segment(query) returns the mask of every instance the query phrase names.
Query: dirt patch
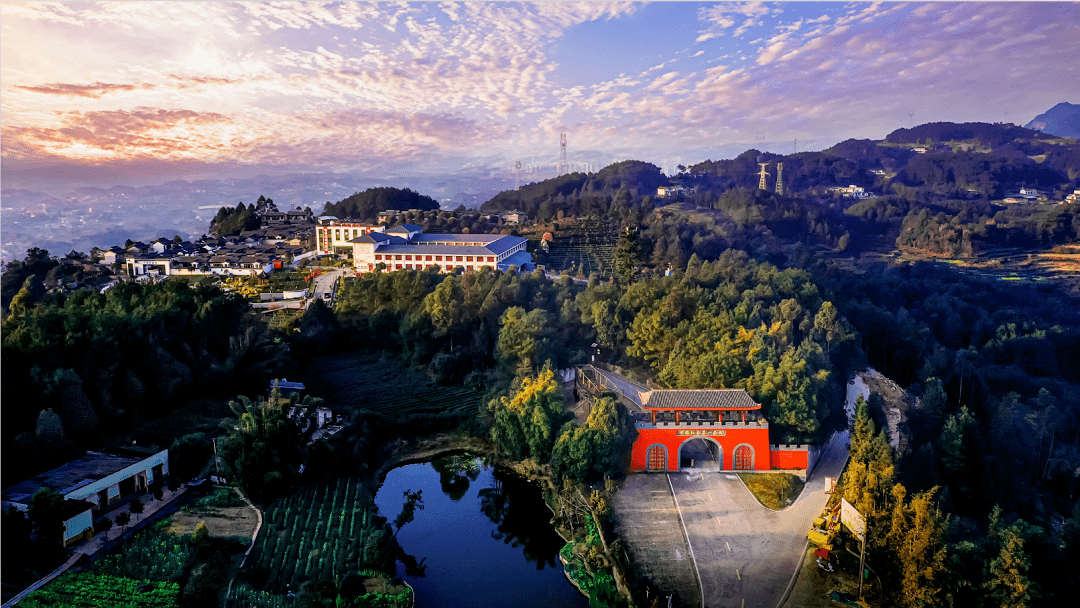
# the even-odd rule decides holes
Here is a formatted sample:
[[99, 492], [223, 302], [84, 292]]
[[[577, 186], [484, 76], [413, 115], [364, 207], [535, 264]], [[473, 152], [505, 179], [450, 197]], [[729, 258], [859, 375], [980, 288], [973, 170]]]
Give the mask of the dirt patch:
[[250, 539], [257, 523], [257, 516], [255, 510], [248, 505], [234, 507], [186, 507], [173, 514], [170, 518], [169, 532], [178, 535], [190, 535], [200, 521], [205, 522], [211, 535], [215, 537], [245, 537]]
[[[817, 565], [818, 558], [813, 555], [813, 544], [810, 550], [806, 551], [796, 582], [782, 608], [836, 608], [842, 605], [832, 600], [828, 594], [832, 592], [838, 592], [853, 597], [857, 596], [858, 586], [858, 557], [845, 551], [834, 551], [829, 560], [834, 572], [827, 572]], [[880, 600], [880, 589], [876, 577], [872, 576], [864, 585], [864, 599], [872, 601], [870, 605], [881, 605], [872, 600]]]

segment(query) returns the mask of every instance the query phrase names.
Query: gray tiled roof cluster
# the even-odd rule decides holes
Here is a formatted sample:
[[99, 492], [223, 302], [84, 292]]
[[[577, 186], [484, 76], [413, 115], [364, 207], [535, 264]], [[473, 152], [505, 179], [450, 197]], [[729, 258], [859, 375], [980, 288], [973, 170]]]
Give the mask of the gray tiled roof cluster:
[[650, 409], [746, 409], [761, 408], [760, 404], [756, 403], [744, 389], [701, 389], [699, 390], [655, 390], [641, 393], [643, 407]]

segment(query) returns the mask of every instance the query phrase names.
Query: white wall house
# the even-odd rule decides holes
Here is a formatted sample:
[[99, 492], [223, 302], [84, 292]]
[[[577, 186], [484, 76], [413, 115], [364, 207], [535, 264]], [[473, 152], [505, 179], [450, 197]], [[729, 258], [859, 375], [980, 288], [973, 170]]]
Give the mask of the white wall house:
[[330, 254], [335, 253], [336, 248], [352, 248], [351, 241], [361, 236], [375, 232], [383, 232], [385, 228], [378, 225], [339, 219], [333, 216], [323, 216], [318, 218], [315, 243], [316, 251], [320, 254]]
[[69, 545], [91, 535], [94, 517], [131, 494], [147, 491], [152, 484], [167, 477], [169, 473], [168, 450], [155, 452], [131, 449], [119, 449], [106, 452], [87, 452], [85, 456], [3, 490], [3, 507], [26, 512], [34, 493], [43, 488], [53, 489], [64, 497], [67, 509], [64, 515], [64, 545]]

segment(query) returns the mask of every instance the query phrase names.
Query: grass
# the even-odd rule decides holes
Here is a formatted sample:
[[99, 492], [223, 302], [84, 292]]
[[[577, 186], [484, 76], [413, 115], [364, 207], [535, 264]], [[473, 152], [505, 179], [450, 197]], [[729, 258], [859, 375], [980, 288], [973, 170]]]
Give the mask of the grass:
[[764, 506], [770, 509], [779, 510], [789, 506], [802, 492], [804, 484], [803, 480], [795, 475], [784, 473], [738, 473], [739, 476], [758, 501]]

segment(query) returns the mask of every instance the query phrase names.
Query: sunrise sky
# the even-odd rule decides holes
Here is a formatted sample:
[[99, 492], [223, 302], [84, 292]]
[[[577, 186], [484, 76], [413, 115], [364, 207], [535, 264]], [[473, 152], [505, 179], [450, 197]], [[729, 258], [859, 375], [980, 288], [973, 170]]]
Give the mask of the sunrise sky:
[[821, 149], [847, 138], [881, 138], [894, 128], [935, 121], [1026, 122], [1061, 101], [1080, 102], [1080, 3], [597, 3], [406, 3], [402, 4], [218, 2], [1, 3], [2, 167], [5, 188], [94, 179], [124, 184], [267, 172], [326, 171], [383, 176], [481, 171], [510, 175], [515, 161], [547, 168], [557, 163], [559, 133], [568, 133], [570, 161], [597, 166], [632, 157], [664, 165], [733, 156], [750, 147], [788, 153], [797, 137], [799, 150]]

